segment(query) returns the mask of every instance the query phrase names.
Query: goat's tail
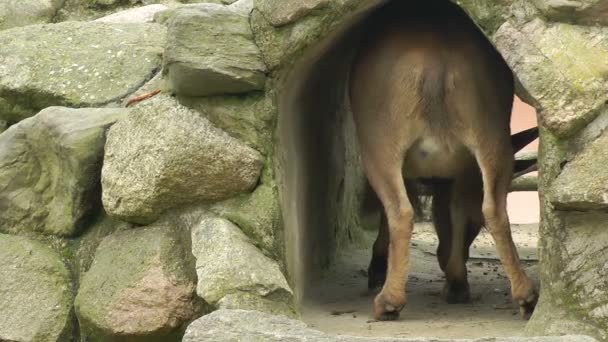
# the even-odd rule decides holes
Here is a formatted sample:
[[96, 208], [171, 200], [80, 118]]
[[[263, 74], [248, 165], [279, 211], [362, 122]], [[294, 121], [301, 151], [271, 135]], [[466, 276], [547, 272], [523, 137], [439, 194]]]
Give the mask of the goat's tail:
[[445, 63], [438, 61], [434, 63], [430, 62], [423, 69], [418, 86], [422, 115], [425, 115], [425, 120], [433, 131], [439, 134], [449, 132], [450, 120], [445, 103], [446, 95], [446, 87], [447, 69]]

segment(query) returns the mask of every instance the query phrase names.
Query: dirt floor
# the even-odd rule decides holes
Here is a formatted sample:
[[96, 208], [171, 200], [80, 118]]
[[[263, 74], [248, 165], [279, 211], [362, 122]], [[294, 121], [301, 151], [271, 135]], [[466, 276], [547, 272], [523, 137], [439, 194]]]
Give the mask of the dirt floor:
[[[463, 338], [473, 338], [489, 336], [522, 336], [525, 323], [520, 317], [517, 309], [511, 302], [508, 281], [498, 260], [489, 233], [482, 231], [471, 249], [471, 258], [467, 264], [473, 302], [469, 304], [446, 304], [440, 297], [443, 281], [443, 275], [437, 263], [435, 252], [437, 240], [431, 224], [417, 224], [413, 238], [413, 247], [411, 255], [412, 266], [408, 284], [408, 303], [401, 314], [400, 320], [395, 322], [374, 322], [371, 314], [373, 297], [366, 292], [366, 271], [371, 253], [371, 247], [374, 237], [369, 235], [365, 250], [354, 248], [342, 252], [332, 269], [316, 287], [316, 293], [303, 304], [302, 319], [311, 326], [322, 331], [335, 334], [369, 336]], [[536, 248], [538, 224], [513, 224], [512, 228], [514, 239], [529, 274], [538, 285]]]

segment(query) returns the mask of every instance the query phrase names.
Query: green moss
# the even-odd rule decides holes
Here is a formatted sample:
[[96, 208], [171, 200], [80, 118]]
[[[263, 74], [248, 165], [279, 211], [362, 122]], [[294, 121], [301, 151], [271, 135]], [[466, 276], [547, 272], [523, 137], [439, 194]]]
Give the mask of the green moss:
[[557, 69], [572, 82], [574, 89], [581, 94], [591, 87], [602, 87], [605, 81], [608, 81], [608, 46], [603, 46], [590, 42], [585, 29], [578, 26], [567, 24], [558, 24], [547, 30], [546, 38], [539, 40], [539, 47], [552, 61]]
[[281, 244], [275, 236], [280, 227], [280, 214], [278, 200], [278, 195], [275, 187], [262, 184], [251, 194], [241, 196], [218, 203], [211, 208], [212, 211], [236, 224], [254, 243], [258, 247], [274, 258], [280, 257], [283, 254], [280, 252]]
[[513, 2], [513, 0], [454, 0], [458, 5], [464, 8], [469, 15], [484, 31], [486, 35], [490, 36], [505, 22], [507, 17], [509, 14], [509, 7]]

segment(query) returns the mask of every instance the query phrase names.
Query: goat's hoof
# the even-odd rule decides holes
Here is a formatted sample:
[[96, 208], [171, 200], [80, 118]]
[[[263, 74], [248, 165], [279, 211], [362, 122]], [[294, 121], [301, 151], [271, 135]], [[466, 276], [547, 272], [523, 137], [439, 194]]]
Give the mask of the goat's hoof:
[[376, 320], [381, 321], [389, 321], [398, 320], [400, 312], [403, 308], [405, 304], [405, 296], [401, 299], [397, 300], [387, 300], [382, 292], [377, 295], [374, 301], [374, 316]]
[[529, 292], [527, 296], [522, 299], [517, 300], [520, 308], [520, 314], [524, 320], [529, 320], [534, 310], [538, 300], [538, 293], [536, 288], [532, 287]]
[[368, 277], [368, 290], [372, 291], [383, 286], [386, 279], [387, 269], [387, 258], [385, 257], [373, 255], [369, 265], [367, 273]]
[[465, 280], [464, 282], [450, 281], [446, 281], [443, 288], [442, 294], [442, 298], [449, 304], [462, 304], [471, 302], [470, 289], [467, 281]]

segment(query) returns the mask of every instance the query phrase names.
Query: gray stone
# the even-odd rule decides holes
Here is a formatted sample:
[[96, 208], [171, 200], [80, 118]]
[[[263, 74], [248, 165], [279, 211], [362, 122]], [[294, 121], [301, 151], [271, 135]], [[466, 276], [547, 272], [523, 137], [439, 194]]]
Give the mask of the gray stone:
[[146, 223], [154, 221], [164, 210], [195, 202], [223, 200], [244, 192], [250, 192], [255, 186], [261, 173], [262, 159], [259, 153], [215, 127], [198, 113], [181, 105], [173, 98], [163, 95], [158, 95], [135, 106], [129, 116], [112, 127], [108, 134], [102, 173], [103, 204], [109, 214], [131, 222]]
[[164, 5], [158, 4], [152, 4], [154, 5], [149, 5], [130, 9], [112, 14], [95, 20], [96, 22], [115, 23], [151, 23], [154, 21], [154, 17], [156, 13], [166, 10], [168, 7]]
[[189, 96], [201, 96], [221, 94], [232, 94], [264, 89], [266, 69], [254, 40], [247, 15], [231, 7], [212, 4], [203, 4], [198, 6], [189, 6], [176, 9], [168, 23], [168, 44], [165, 52], [164, 67], [169, 85], [177, 94]]
[[561, 23], [548, 24], [539, 19], [534, 19], [520, 27], [508, 21], [500, 27], [494, 37], [497, 47], [506, 59], [526, 90], [538, 103], [542, 109], [540, 117], [541, 123], [558, 136], [565, 137], [573, 134], [596, 117], [605, 106], [608, 99], [608, 94], [605, 90], [608, 85], [608, 27], [584, 27]]
[[54, 17], [59, 9], [62, 5], [64, 0], [3, 0], [0, 4], [0, 30], [9, 29], [9, 28], [50, 22]]
[[274, 256], [281, 256], [280, 251], [276, 251], [276, 244], [280, 242], [275, 241], [277, 232], [280, 228], [280, 211], [276, 189], [268, 185], [260, 185], [252, 194], [227, 200], [214, 205], [210, 210], [238, 225], [243, 232], [252, 240], [254, 244]]
[[[284, 1], [278, 2], [274, 0], [254, 0], [254, 9], [249, 17], [252, 29], [255, 33], [255, 41], [261, 52], [263, 60], [274, 80], [280, 79], [272, 72], [279, 69], [281, 74], [289, 72], [294, 63], [301, 60], [303, 53], [314, 51], [318, 52], [319, 48], [328, 48], [328, 42], [335, 42], [335, 38], [356, 22], [358, 15], [382, 3], [384, 0], [368, 0], [312, 1]], [[294, 17], [299, 19], [289, 24], [275, 27], [263, 13], [272, 14], [275, 7], [279, 13], [286, 13], [287, 17], [297, 13]], [[316, 10], [310, 11], [305, 7], [318, 2]], [[281, 23], [284, 17], [279, 16], [276, 23]], [[285, 9], [279, 8], [284, 4], [288, 5]]]
[[283, 301], [278, 301], [271, 298], [260, 297], [260, 296], [250, 293], [242, 292], [228, 294], [217, 302], [217, 309], [234, 309], [251, 310], [273, 314], [282, 315], [294, 318], [298, 318], [298, 315], [291, 303]]
[[508, 18], [514, 15], [512, 6], [515, 0], [489, 0], [485, 1], [473, 0], [455, 0], [455, 2], [463, 8], [475, 22], [477, 24], [483, 29], [486, 34], [491, 36]]
[[73, 109], [61, 107], [49, 107], [38, 114], [11, 127], [0, 136], [0, 231], [13, 233], [30, 232], [40, 232], [65, 236], [72, 236], [78, 232], [84, 219], [99, 206], [99, 179], [105, 141], [105, 133], [108, 127], [128, 113], [126, 109], [99, 109], [91, 108]]
[[201, 113], [215, 125], [228, 133], [232, 136], [241, 140], [262, 153], [266, 154], [271, 150], [274, 116], [275, 112], [272, 106], [270, 98], [264, 94], [253, 94], [246, 96], [222, 96], [200, 97], [179, 97], [180, 103]]
[[93, 262], [96, 250], [105, 237], [110, 235], [117, 231], [127, 230], [133, 228], [131, 224], [109, 217], [105, 213], [101, 213], [95, 218], [87, 228], [86, 232], [77, 238], [74, 245], [74, 251], [72, 262], [74, 266], [73, 269], [75, 277], [80, 283], [85, 272], [88, 271]]
[[608, 339], [608, 285], [606, 281], [608, 274], [608, 257], [606, 250], [608, 214], [600, 212], [565, 212], [556, 214], [560, 223], [551, 227], [552, 231], [541, 241], [545, 246], [542, 268], [549, 275], [544, 275], [546, 284], [541, 290], [541, 299], [534, 314], [526, 327], [526, 332], [534, 334], [566, 334], [574, 332], [594, 336], [603, 341]]
[[[279, 302], [281, 307], [292, 307], [293, 301], [293, 293], [275, 261], [263, 255], [238, 228], [227, 220], [209, 215], [204, 215], [196, 226], [192, 228], [192, 252], [196, 259], [196, 266], [198, 277], [197, 294], [210, 304], [215, 305], [222, 301], [224, 305], [237, 306], [255, 306], [261, 309], [269, 307], [268, 302], [264, 305], [258, 305], [262, 299]], [[255, 301], [247, 300], [246, 295]]]
[[292, 342], [305, 341], [322, 341], [385, 342], [498, 342], [592, 342], [597, 340], [590, 337], [578, 335], [542, 337], [493, 337], [477, 339], [452, 339], [418, 338], [365, 337], [339, 335], [331, 335], [309, 328], [303, 322], [283, 316], [275, 315], [253, 311], [239, 310], [218, 310], [195, 321], [187, 328], [183, 342], [224, 341], [288, 341]]
[[255, 2], [255, 7], [261, 12], [265, 19], [269, 21], [275, 27], [286, 25], [294, 22], [311, 13], [312, 11], [321, 9], [329, 5], [331, 1], [329, 0], [291, 0], [275, 1], [259, 0]]
[[533, 0], [534, 5], [540, 10], [543, 16], [551, 20], [570, 22], [574, 22], [580, 24], [592, 25], [597, 24], [604, 25], [608, 25], [608, 2], [601, 0]]
[[236, 1], [232, 1], [230, 8], [235, 11], [239, 12], [246, 15], [249, 15], [252, 10], [253, 10], [254, 4], [253, 0], [238, 0]]
[[48, 247], [39, 242], [16, 236], [0, 234], [0, 341], [9, 341], [61, 342], [70, 340], [71, 332], [72, 286], [69, 272], [58, 254]]
[[167, 30], [159, 24], [122, 24], [67, 22], [58, 24], [36, 25], [0, 31], [0, 119], [12, 124], [33, 115], [40, 110], [49, 106], [56, 105], [75, 107], [97, 107], [118, 101], [137, 89], [159, 70]]
[[590, 142], [574, 159], [566, 164], [558, 177], [553, 183], [550, 190], [552, 203], [558, 210], [594, 210], [598, 209], [603, 210], [608, 209], [608, 174], [606, 171], [606, 165], [608, 165], [608, 131], [604, 131], [601, 136], [594, 141]]
[[181, 227], [165, 222], [150, 227], [116, 232], [103, 239], [96, 252], [94, 260], [89, 270], [83, 276], [75, 303], [76, 312], [80, 323], [82, 338], [93, 341], [151, 340], [168, 341], [179, 341], [185, 324], [200, 315], [203, 308], [202, 303], [196, 296], [196, 275], [194, 271], [194, 261], [191, 254], [188, 232]]

